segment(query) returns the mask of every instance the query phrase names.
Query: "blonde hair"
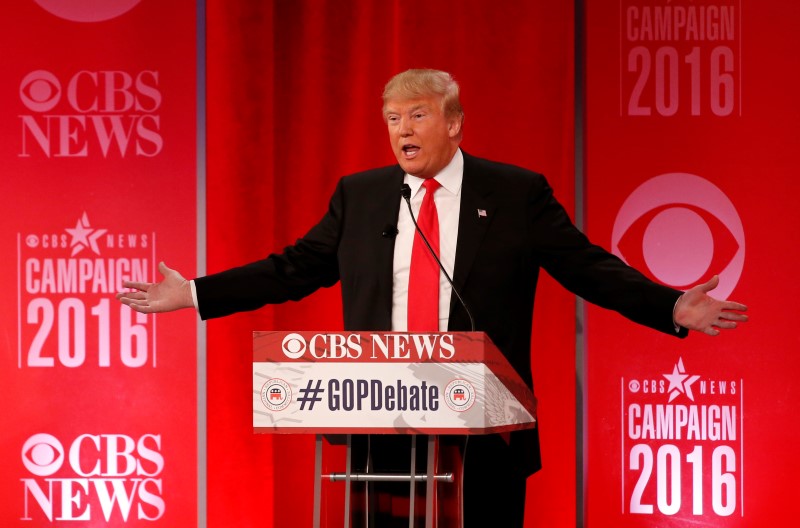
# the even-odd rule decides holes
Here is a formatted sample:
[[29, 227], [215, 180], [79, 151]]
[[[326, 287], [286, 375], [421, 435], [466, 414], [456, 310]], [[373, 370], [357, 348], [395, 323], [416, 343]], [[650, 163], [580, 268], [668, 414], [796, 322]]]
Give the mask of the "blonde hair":
[[383, 94], [383, 107], [384, 113], [388, 101], [395, 98], [408, 99], [430, 96], [437, 96], [441, 98], [443, 112], [447, 118], [458, 117], [463, 118], [464, 114], [459, 98], [459, 85], [448, 72], [430, 69], [410, 69], [392, 77], [386, 85]]

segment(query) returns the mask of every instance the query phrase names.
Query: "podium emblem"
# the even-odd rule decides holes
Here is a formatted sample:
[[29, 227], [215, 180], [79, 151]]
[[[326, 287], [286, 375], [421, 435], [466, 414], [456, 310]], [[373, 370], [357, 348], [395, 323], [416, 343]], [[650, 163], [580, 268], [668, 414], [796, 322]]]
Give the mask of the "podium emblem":
[[290, 387], [287, 382], [279, 378], [273, 378], [265, 382], [261, 391], [261, 400], [265, 407], [273, 411], [280, 411], [288, 407], [291, 402], [292, 393]]
[[445, 402], [450, 409], [457, 412], [462, 412], [467, 410], [472, 407], [476, 399], [474, 387], [468, 381], [461, 379], [457, 379], [450, 382], [445, 389]]

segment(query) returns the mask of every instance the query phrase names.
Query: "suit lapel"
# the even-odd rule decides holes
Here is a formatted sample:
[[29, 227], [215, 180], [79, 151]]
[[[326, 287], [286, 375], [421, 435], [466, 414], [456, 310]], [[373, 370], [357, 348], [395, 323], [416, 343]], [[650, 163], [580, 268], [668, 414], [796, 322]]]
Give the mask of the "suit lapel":
[[380, 320], [389, 320], [389, 329], [391, 325], [391, 317], [393, 294], [393, 270], [395, 239], [396, 234], [392, 229], [396, 229], [401, 201], [400, 189], [403, 183], [404, 173], [398, 164], [379, 191], [378, 195], [370, 198], [377, 207], [379, 215], [375, 220], [375, 233], [369, 235], [377, 237], [378, 243], [364, 245], [365, 250], [372, 249], [376, 270], [380, 270], [378, 284], [381, 302], [380, 309]]
[[[458, 290], [462, 291], [477, 254], [496, 210], [496, 205], [491, 197], [492, 189], [487, 179], [488, 175], [481, 174], [474, 158], [464, 153], [464, 170], [456, 255], [454, 267], [453, 280]], [[389, 226], [396, 227], [401, 204], [400, 189], [403, 183], [404, 171], [397, 165], [373, 202], [378, 205], [381, 216], [376, 223], [376, 236], [381, 239], [381, 243], [364, 245], [372, 250], [376, 269], [380, 271], [379, 288], [382, 293], [381, 320], [387, 317], [391, 320], [393, 278], [394, 245], [395, 237], [382, 237], [382, 232]], [[451, 315], [453, 306], [459, 302], [454, 295], [451, 300]]]
[[464, 152], [464, 170], [456, 255], [453, 280], [458, 290], [462, 291], [468, 277], [474, 261], [490, 223], [492, 222], [497, 206], [491, 198], [492, 190], [487, 180], [488, 176], [480, 174], [475, 159]]

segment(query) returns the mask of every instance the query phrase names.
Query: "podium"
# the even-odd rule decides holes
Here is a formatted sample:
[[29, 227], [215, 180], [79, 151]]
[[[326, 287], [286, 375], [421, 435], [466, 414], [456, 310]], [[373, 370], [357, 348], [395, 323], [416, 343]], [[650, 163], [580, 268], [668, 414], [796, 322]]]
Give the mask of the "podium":
[[[253, 428], [256, 433], [315, 434], [314, 527], [322, 526], [323, 484], [336, 483], [344, 488], [339, 518], [328, 526], [363, 526], [376, 517], [376, 496], [381, 483], [394, 482], [407, 487], [408, 527], [445, 528], [462, 526], [462, 462], [469, 436], [512, 431], [536, 427], [536, 398], [490, 339], [482, 332], [402, 333], [398, 332], [253, 332]], [[409, 461], [406, 471], [386, 471], [372, 465], [372, 452], [353, 448], [363, 437], [353, 435], [406, 435], [409, 452], [392, 455]], [[327, 468], [324, 452], [334, 446], [344, 446], [344, 468]], [[353, 456], [367, 456], [359, 469], [354, 469]], [[422, 469], [417, 463], [420, 447], [426, 452]]]

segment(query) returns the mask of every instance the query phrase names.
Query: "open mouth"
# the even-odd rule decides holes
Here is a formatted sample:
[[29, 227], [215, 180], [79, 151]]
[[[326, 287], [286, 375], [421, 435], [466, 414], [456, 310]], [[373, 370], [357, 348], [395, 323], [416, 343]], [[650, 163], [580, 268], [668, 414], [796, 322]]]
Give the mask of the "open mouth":
[[407, 144], [402, 146], [402, 150], [403, 154], [406, 159], [412, 159], [417, 156], [420, 150], [419, 146], [411, 144]]

